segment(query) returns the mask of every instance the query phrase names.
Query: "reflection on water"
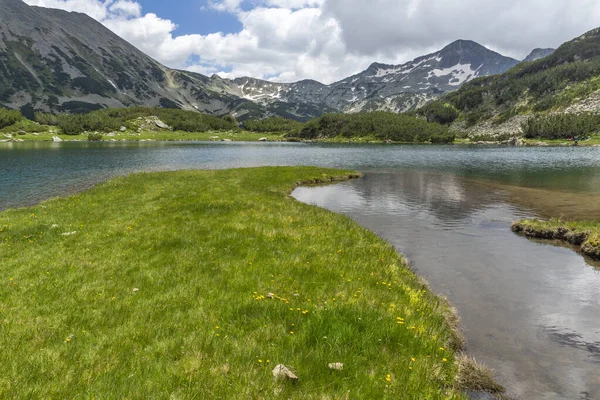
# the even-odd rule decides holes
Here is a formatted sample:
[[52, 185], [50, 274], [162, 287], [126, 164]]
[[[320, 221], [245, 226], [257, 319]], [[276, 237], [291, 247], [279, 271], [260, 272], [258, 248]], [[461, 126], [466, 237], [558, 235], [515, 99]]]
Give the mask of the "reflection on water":
[[468, 352], [498, 371], [500, 381], [508, 387], [512, 394], [524, 399], [600, 399], [600, 323], [600, 272], [569, 248], [531, 241], [513, 234], [510, 230], [510, 222], [522, 217], [535, 216], [535, 211], [508, 202], [504, 189], [496, 190], [488, 185], [480, 185], [454, 175], [407, 170], [391, 173], [369, 173], [362, 179], [333, 186], [297, 189], [293, 194], [297, 199], [349, 215], [393, 244], [408, 257], [418, 273], [430, 282], [432, 289], [447, 296], [459, 310], [468, 340]]
[[[600, 193], [600, 148], [471, 148], [464, 146], [418, 146], [279, 143], [231, 143], [131, 142], [57, 143], [35, 142], [31, 143], [0, 143], [0, 209], [31, 204], [47, 198], [81, 190], [114, 176], [143, 171], [186, 169], [209, 169], [274, 165], [312, 165], [325, 167], [354, 169], [362, 171], [425, 171], [503, 183], [508, 186], [521, 186], [581, 193]], [[454, 188], [440, 181], [439, 186], [449, 197], [461, 194], [446, 192]]]

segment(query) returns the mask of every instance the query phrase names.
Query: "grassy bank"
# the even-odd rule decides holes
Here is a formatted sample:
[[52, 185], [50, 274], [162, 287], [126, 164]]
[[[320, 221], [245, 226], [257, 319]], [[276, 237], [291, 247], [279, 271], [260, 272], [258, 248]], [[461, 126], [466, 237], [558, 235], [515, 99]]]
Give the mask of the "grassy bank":
[[[458, 399], [456, 351], [460, 344], [455, 318], [446, 302], [430, 292], [392, 247], [348, 218], [297, 202], [286, 194], [299, 182], [326, 182], [351, 178], [353, 173], [305, 167], [139, 174], [115, 179], [76, 196], [48, 201], [30, 208], [0, 212], [0, 317], [0, 398], [162, 398], [237, 399], [241, 398], [356, 399]], [[285, 364], [301, 379], [297, 382], [275, 382], [271, 372], [276, 364]], [[328, 369], [328, 363], [344, 363], [343, 370]]]
[[525, 220], [514, 223], [512, 227], [513, 231], [529, 237], [542, 239], [561, 240], [577, 246], [581, 246], [582, 253], [595, 260], [600, 260], [600, 222], [590, 221], [574, 221], [568, 222], [555, 219], [550, 221], [530, 220]]
[[[171, 131], [138, 132], [115, 133], [111, 136], [103, 135], [102, 140], [105, 141], [139, 141], [143, 140], [164, 141], [220, 141], [224, 140], [237, 141], [258, 141], [262, 138], [267, 138], [268, 141], [283, 141], [281, 133], [259, 133], [244, 131], [195, 132]], [[20, 135], [14, 133], [12, 138], [27, 141], [52, 141], [53, 136], [57, 136], [64, 141], [88, 141], [88, 134], [71, 135], [40, 133], [35, 135], [31, 133]], [[7, 140], [7, 137], [0, 136], [0, 140]]]

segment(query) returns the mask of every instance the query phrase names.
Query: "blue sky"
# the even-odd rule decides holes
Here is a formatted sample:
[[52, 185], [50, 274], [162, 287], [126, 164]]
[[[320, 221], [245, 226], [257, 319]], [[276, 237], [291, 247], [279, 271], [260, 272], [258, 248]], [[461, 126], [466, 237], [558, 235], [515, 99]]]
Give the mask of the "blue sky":
[[163, 18], [169, 19], [175, 22], [179, 26], [175, 32], [178, 35], [184, 35], [198, 33], [204, 35], [215, 32], [232, 33], [238, 32], [242, 29], [242, 25], [234, 14], [226, 12], [220, 11], [210, 8], [206, 0], [201, 1], [195, 0], [176, 0], [177, 5], [173, 7], [173, 2], [162, 0], [142, 0], [137, 1], [142, 5], [144, 12], [157, 14]]
[[224, 77], [248, 76], [287, 82], [310, 78], [329, 84], [359, 72], [374, 62], [399, 64], [438, 50], [457, 39], [470, 39], [508, 56], [521, 59], [536, 47], [555, 47], [600, 25], [600, 0], [296, 0], [23, 0], [28, 4], [86, 13], [155, 59], [172, 68], [186, 69], [207, 75], [218, 74]]

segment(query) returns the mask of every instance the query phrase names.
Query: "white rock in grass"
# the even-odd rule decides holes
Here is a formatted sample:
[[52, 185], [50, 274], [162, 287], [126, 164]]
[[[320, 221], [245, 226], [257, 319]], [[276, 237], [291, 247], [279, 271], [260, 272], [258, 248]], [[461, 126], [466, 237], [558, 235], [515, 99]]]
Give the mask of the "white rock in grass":
[[340, 362], [335, 362], [337, 363], [332, 363], [328, 364], [329, 369], [334, 370], [343, 370], [344, 364]]
[[73, 232], [68, 232], [62, 233], [62, 236], [71, 236], [76, 234], [77, 232], [75, 231]]
[[284, 365], [283, 364], [279, 364], [273, 369], [272, 374], [273, 372], [273, 377], [278, 380], [283, 380], [287, 379], [295, 381], [299, 379], [297, 376]]
[[269, 140], [265, 137], [263, 137], [257, 140], [260, 142], [266, 142]]
[[124, 126], [121, 126], [120, 128], [120, 132], [124, 132], [128, 129]]
[[62, 142], [63, 140], [57, 136], [53, 136], [52, 139], [53, 142]]
[[135, 293], [137, 293], [139, 290], [139, 288], [133, 288], [132, 292]]

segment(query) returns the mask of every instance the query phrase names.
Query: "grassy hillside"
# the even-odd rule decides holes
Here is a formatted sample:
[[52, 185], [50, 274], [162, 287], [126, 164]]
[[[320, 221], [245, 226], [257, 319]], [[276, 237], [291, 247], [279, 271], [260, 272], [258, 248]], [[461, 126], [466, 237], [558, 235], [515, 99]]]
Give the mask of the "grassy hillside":
[[[520, 64], [503, 74], [476, 79], [466, 84], [457, 91], [446, 96], [442, 101], [449, 103], [459, 111], [467, 126], [471, 126], [482, 121], [491, 121], [495, 124], [502, 124], [517, 115], [534, 113], [543, 115], [556, 112], [562, 112], [570, 106], [588, 98], [591, 94], [600, 89], [600, 27], [560, 46], [552, 55], [536, 61]], [[593, 105], [582, 111], [593, 111], [600, 108], [599, 104]], [[599, 127], [595, 124], [594, 131]]]
[[[113, 180], [84, 193], [51, 201], [29, 208], [0, 212], [0, 274], [4, 283], [0, 289], [0, 343], [0, 398], [179, 398], [224, 399], [254, 398], [287, 399], [359, 398], [364, 399], [463, 399], [456, 384], [473, 385], [472, 368], [463, 368], [465, 375], [457, 381], [456, 349], [461, 344], [448, 303], [431, 293], [391, 246], [345, 217], [297, 202], [286, 194], [299, 182], [327, 182], [355, 176], [351, 172], [308, 168], [263, 168], [257, 169], [140, 174]], [[277, 364], [285, 364], [300, 378], [298, 382], [277, 382], [271, 372]], [[328, 369], [329, 363], [343, 363], [343, 370]]]

